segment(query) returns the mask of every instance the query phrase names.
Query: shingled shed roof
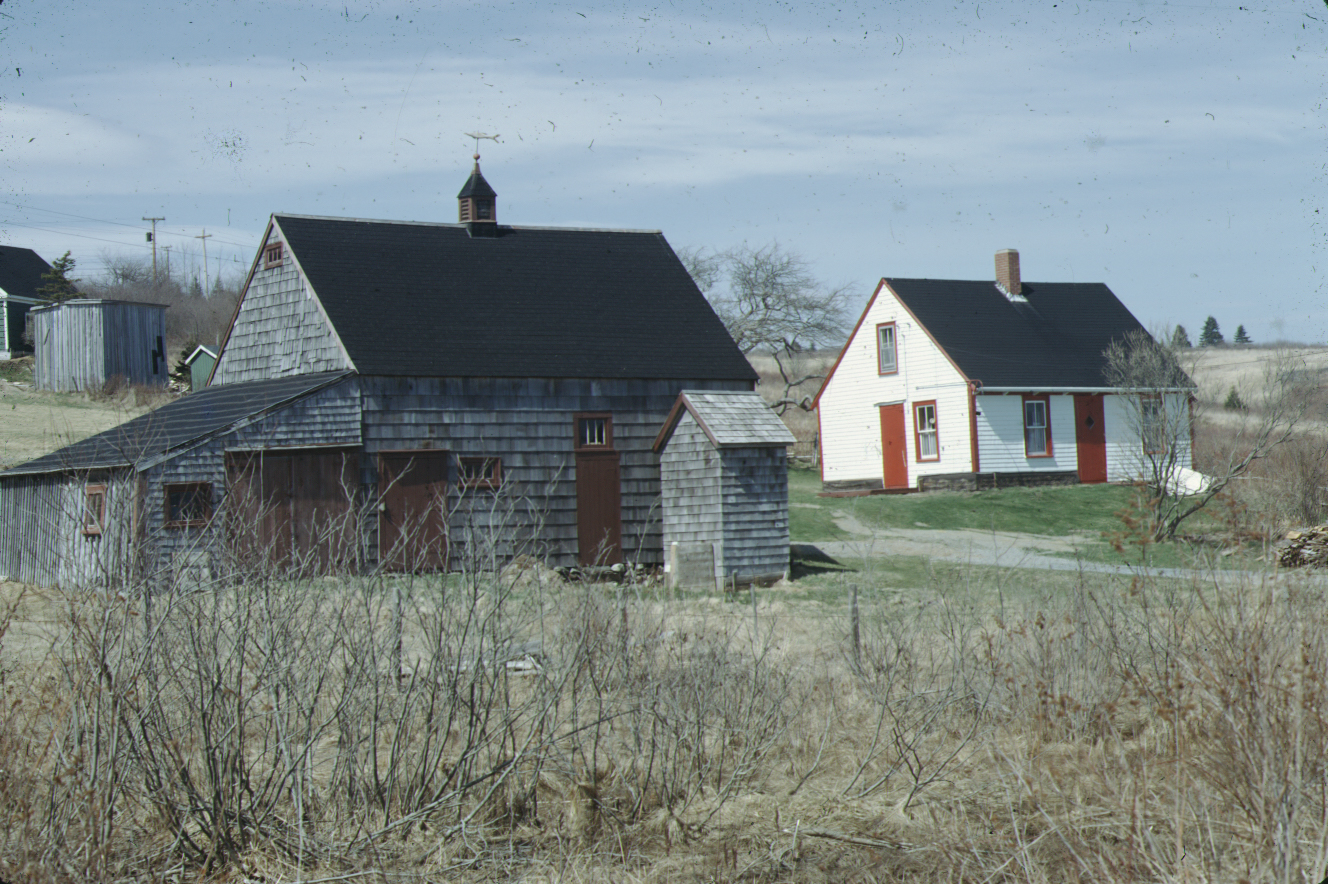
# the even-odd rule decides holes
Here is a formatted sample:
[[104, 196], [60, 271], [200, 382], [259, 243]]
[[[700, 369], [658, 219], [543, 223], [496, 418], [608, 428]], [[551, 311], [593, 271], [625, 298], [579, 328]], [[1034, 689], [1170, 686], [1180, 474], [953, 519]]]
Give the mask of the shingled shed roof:
[[485, 236], [471, 236], [465, 224], [431, 224], [275, 215], [275, 221], [357, 371], [366, 375], [445, 377], [449, 376], [709, 379], [756, 380], [756, 375], [660, 232], [497, 226]]
[[206, 438], [250, 418], [281, 407], [349, 376], [351, 372], [327, 372], [244, 383], [207, 387], [121, 425], [0, 473], [0, 478], [23, 475], [128, 466]]
[[37, 290], [42, 285], [41, 276], [51, 270], [51, 266], [31, 249], [9, 246], [0, 246], [0, 290], [11, 296], [38, 299]]
[[666, 445], [684, 412], [690, 412], [715, 448], [768, 447], [781, 447], [794, 444], [797, 440], [780, 419], [757, 393], [740, 391], [711, 391], [685, 390], [680, 394], [654, 443], [655, 452], [661, 451]]
[[1122, 340], [1128, 332], [1145, 329], [1104, 283], [1023, 283], [1020, 299], [1008, 298], [990, 281], [887, 278], [883, 280], [969, 380], [981, 381], [984, 387], [1066, 387], [1097, 388], [1110, 386], [1103, 353], [1112, 341]]

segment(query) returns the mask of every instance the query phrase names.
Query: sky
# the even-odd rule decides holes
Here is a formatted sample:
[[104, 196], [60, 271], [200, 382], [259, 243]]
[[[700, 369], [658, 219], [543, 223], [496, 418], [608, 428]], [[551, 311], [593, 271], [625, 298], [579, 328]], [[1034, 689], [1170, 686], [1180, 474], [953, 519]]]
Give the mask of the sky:
[[409, 0], [80, 0], [0, 0], [0, 243], [33, 248], [49, 261], [71, 250], [79, 276], [96, 277], [116, 255], [151, 259], [143, 217], [158, 216], [158, 245], [171, 247], [172, 267], [200, 273], [206, 243], [209, 277], [246, 273], [271, 212], [453, 223], [476, 143], [466, 133], [497, 135], [478, 146], [504, 224], [661, 229], [675, 249], [779, 245], [801, 256], [827, 285], [849, 285], [862, 305], [882, 277], [992, 279], [996, 250], [1019, 248], [1025, 281], [1105, 282], [1146, 326], [1184, 325], [1193, 339], [1211, 314], [1229, 339], [1242, 323], [1253, 340], [1327, 341], [1328, 129], [1328, 0], [1255, 5], [1137, 0], [827, 3], [413, 2]]

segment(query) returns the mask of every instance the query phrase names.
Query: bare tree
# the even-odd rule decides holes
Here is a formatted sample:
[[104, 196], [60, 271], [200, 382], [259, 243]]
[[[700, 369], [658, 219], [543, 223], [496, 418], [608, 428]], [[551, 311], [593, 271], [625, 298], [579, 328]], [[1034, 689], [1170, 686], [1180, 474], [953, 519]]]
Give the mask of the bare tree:
[[1262, 390], [1249, 394], [1249, 409], [1231, 414], [1238, 425], [1233, 446], [1221, 456], [1198, 490], [1186, 488], [1181, 475], [1191, 462], [1193, 426], [1197, 424], [1204, 404], [1194, 395], [1195, 385], [1178, 362], [1175, 352], [1141, 330], [1112, 343], [1104, 352], [1108, 383], [1122, 389], [1125, 411], [1135, 457], [1134, 471], [1147, 495], [1152, 539], [1163, 540], [1174, 537], [1180, 525], [1225, 491], [1234, 480], [1246, 474], [1251, 466], [1291, 438], [1310, 401], [1301, 362], [1281, 352], [1267, 364]]
[[832, 287], [817, 279], [806, 259], [774, 242], [759, 248], [744, 246], [718, 253], [704, 248], [684, 249], [678, 255], [744, 354], [761, 352], [773, 355], [784, 384], [784, 392], [772, 406], [781, 414], [791, 406], [810, 410], [810, 396], [796, 397], [795, 392], [802, 384], [823, 378], [805, 365], [804, 353], [841, 341], [847, 329], [851, 287], [843, 285]]

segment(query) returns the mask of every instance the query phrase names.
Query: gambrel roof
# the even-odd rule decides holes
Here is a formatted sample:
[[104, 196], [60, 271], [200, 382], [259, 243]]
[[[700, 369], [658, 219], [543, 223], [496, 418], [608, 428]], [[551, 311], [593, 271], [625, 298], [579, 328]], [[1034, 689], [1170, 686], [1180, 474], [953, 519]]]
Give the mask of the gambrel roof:
[[356, 370], [363, 375], [453, 377], [661, 378], [755, 380], [757, 376], [660, 232], [493, 226], [473, 234], [467, 224], [415, 223], [277, 215], [272, 218]]
[[349, 371], [290, 376], [274, 379], [208, 387], [174, 401], [111, 429], [0, 473], [2, 477], [130, 466], [173, 450], [179, 449], [287, 405], [350, 376]]

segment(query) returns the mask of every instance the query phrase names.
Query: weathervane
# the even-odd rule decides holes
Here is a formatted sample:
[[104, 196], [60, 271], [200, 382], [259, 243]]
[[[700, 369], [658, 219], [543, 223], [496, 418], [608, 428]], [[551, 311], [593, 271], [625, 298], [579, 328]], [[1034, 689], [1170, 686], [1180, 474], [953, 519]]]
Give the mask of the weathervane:
[[477, 162], [480, 158], [479, 149], [479, 140], [493, 140], [496, 144], [500, 134], [489, 135], [479, 132], [472, 132], [470, 133], [463, 133], [468, 137], [475, 139], [475, 149], [474, 158]]

